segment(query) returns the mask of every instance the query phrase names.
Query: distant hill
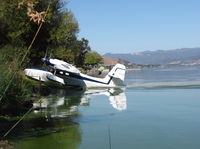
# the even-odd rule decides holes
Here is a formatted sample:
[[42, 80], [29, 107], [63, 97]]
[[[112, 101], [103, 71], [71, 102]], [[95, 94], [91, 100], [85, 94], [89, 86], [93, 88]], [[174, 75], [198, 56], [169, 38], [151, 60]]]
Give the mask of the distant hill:
[[130, 53], [114, 54], [108, 53], [104, 55], [105, 57], [114, 58], [125, 60], [130, 62], [133, 63], [144, 65], [200, 65], [200, 48], [181, 48], [183, 49], [167, 50], [148, 51], [132, 53]]
[[127, 67], [130, 68], [140, 68], [145, 66], [141, 65], [140, 65], [132, 63], [128, 61], [116, 58], [113, 58], [103, 57], [103, 61], [102, 62], [104, 66], [113, 66], [118, 63], [123, 64]]

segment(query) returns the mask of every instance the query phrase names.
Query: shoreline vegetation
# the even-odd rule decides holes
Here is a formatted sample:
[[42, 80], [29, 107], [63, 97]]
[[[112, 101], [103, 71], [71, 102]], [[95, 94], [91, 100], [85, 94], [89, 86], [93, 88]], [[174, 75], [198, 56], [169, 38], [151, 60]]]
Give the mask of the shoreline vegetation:
[[[143, 66], [132, 64], [128, 62], [120, 60], [116, 60], [103, 57], [99, 54], [90, 48], [88, 40], [84, 38], [78, 39], [79, 27], [78, 22], [72, 12], [67, 9], [67, 4], [62, 2], [61, 0], [10, 0], [11, 1], [0, 0], [0, 72], [0, 116], [16, 116], [24, 114], [32, 106], [34, 101], [33, 96], [47, 95], [47, 92], [50, 92], [49, 88], [26, 78], [24, 75], [23, 70], [28, 67], [43, 67], [44, 65], [41, 60], [44, 57], [50, 57], [60, 59], [72, 64], [79, 68], [83, 72], [93, 76], [104, 77], [115, 63], [121, 63], [126, 65], [128, 69], [143, 68]], [[103, 66], [106, 68], [100, 76], [98, 73], [98, 66]]]
[[[26, 78], [23, 73], [24, 68], [29, 67], [39, 67], [44, 66], [40, 58], [47, 57], [61, 59], [78, 67], [85, 72], [88, 68], [88, 66], [94, 66], [101, 62], [102, 58], [101, 55], [96, 52], [91, 50], [88, 40], [84, 38], [78, 39], [79, 26], [77, 21], [71, 11], [66, 8], [67, 4], [59, 0], [9, 0], [11, 1], [0, 0], [0, 72], [0, 114], [2, 116], [16, 116], [24, 114], [29, 109], [33, 106], [34, 99], [31, 97], [36, 96], [48, 95], [51, 90], [47, 87]], [[37, 37], [33, 41], [35, 34]]]
[[[129, 69], [140, 69], [147, 66], [133, 64], [125, 61], [106, 58], [94, 51], [90, 48], [88, 40], [84, 38], [78, 39], [79, 27], [78, 22], [72, 12], [67, 9], [67, 4], [60, 0], [9, 0], [11, 1], [0, 0], [0, 72], [0, 116], [16, 116], [24, 114], [29, 109], [33, 106], [34, 98], [43, 95], [47, 95], [52, 91], [47, 87], [28, 79], [24, 75], [23, 70], [27, 67], [43, 67], [44, 65], [41, 60], [44, 57], [50, 57], [60, 59], [72, 64], [79, 68], [83, 72], [93, 76], [104, 77], [115, 63], [122, 63]], [[106, 68], [101, 75], [98, 74], [97, 67], [102, 65]]]

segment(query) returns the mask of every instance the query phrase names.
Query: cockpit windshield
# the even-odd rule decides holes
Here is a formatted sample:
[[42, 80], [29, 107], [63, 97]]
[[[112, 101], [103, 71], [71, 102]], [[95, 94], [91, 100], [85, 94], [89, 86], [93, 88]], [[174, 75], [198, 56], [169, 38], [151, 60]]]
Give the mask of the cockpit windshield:
[[70, 66], [72, 65], [62, 64], [61, 65], [68, 69], [70, 69]]

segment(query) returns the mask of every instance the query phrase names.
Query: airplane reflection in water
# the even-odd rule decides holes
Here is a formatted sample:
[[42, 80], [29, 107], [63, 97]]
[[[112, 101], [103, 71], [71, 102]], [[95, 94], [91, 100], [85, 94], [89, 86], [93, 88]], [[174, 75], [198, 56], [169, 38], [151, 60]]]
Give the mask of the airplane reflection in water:
[[114, 109], [116, 109], [120, 111], [122, 110], [126, 110], [127, 109], [126, 96], [124, 92], [124, 88], [109, 88], [105, 89], [93, 89], [89, 90], [84, 94], [92, 96], [104, 95], [108, 96], [108, 98], [110, 102], [110, 103]]
[[124, 92], [124, 89], [120, 88], [109, 88], [101, 89], [103, 88], [99, 89], [90, 89], [86, 91], [80, 90], [74, 90], [76, 91], [70, 90], [59, 90], [59, 92], [53, 95], [51, 95], [47, 97], [42, 98], [40, 103], [35, 103], [34, 106], [36, 110], [34, 112], [36, 113], [40, 111], [48, 113], [52, 117], [65, 117], [69, 115], [78, 114], [78, 106], [88, 106], [91, 98], [93, 96], [105, 95], [108, 96], [109, 101], [113, 108], [120, 111], [122, 110], [126, 110], [127, 109], [126, 96]]

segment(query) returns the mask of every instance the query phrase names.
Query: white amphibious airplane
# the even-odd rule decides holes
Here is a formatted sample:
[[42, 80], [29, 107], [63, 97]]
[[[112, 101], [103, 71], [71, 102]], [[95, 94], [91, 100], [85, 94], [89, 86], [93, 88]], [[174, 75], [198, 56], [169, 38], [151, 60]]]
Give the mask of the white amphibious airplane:
[[33, 79], [40, 81], [48, 81], [50, 80], [61, 84], [67, 86], [86, 87], [113, 87], [121, 86], [125, 85], [123, 84], [125, 76], [126, 67], [124, 65], [120, 64], [116, 64], [112, 69], [107, 75], [105, 78], [101, 78], [93, 77], [87, 75], [80, 72], [77, 68], [70, 64], [61, 60], [56, 59], [44, 58], [43, 57], [43, 62], [49, 67], [50, 67], [55, 71], [52, 73], [47, 70], [35, 68], [28, 68], [23, 71], [25, 71], [25, 75]]

